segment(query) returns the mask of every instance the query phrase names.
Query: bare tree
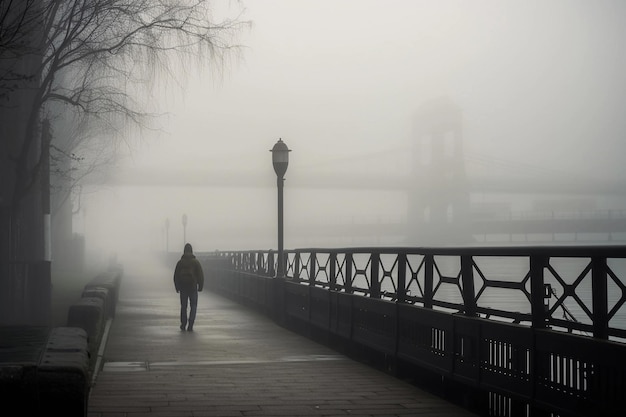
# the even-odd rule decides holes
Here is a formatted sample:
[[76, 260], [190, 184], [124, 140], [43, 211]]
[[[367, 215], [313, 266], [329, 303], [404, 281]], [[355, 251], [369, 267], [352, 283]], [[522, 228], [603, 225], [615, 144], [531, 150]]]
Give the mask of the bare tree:
[[42, 15], [37, 4], [39, 0], [3, 0], [0, 4], [0, 100], [5, 105], [11, 93], [24, 86], [25, 82], [33, 80], [36, 74], [24, 68], [24, 58], [37, 53], [36, 49], [38, 44], [32, 37], [37, 32], [35, 29], [41, 21]]
[[[12, 199], [12, 213], [18, 213], [20, 201], [36, 182], [42, 165], [41, 156], [51, 154], [57, 163], [57, 174], [69, 176], [74, 183], [110, 157], [90, 159], [77, 153], [78, 148], [89, 149], [100, 143], [114, 149], [128, 140], [127, 129], [134, 127], [146, 128], [154, 114], [140, 101], [134, 100], [134, 95], [157, 74], [173, 75], [182, 61], [194, 60], [195, 65], [211, 65], [213, 70], [220, 71], [230, 57], [241, 48], [235, 42], [238, 34], [250, 24], [238, 16], [217, 21], [210, 0], [2, 0], [0, 8], [0, 96], [20, 94], [27, 90], [31, 97], [28, 108], [21, 109], [26, 113], [21, 138], [14, 138], [6, 153], [14, 172]], [[51, 121], [53, 129], [64, 123], [75, 127], [71, 134], [51, 135], [51, 143], [41, 143], [40, 123], [45, 118]], [[32, 63], [26, 66], [19, 64], [30, 58]]]

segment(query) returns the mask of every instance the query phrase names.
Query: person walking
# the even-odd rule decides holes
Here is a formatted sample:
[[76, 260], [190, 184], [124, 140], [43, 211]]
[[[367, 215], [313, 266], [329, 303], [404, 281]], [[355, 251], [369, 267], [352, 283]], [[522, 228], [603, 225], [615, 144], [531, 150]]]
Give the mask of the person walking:
[[[204, 283], [204, 274], [200, 263], [194, 254], [191, 244], [185, 243], [183, 254], [177, 262], [174, 273], [174, 283], [176, 292], [180, 294], [180, 303], [181, 307], [180, 312], [181, 330], [193, 331], [193, 327], [196, 316], [198, 293], [202, 291]], [[189, 315], [188, 312], [188, 305], [189, 307]]]

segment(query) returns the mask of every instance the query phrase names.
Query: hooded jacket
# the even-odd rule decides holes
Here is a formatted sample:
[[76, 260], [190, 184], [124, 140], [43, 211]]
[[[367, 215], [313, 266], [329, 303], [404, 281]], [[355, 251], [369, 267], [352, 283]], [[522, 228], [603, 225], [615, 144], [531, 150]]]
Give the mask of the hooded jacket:
[[200, 263], [192, 251], [191, 245], [186, 243], [183, 254], [176, 265], [174, 273], [174, 283], [177, 292], [182, 290], [187, 291], [193, 291], [195, 290], [202, 291], [204, 283], [204, 277], [202, 268]]

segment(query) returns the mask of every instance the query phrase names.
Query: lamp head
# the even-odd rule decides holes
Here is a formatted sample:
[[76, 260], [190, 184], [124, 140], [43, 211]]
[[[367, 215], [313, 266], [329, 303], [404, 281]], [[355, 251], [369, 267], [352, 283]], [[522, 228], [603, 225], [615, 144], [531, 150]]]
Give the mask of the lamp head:
[[283, 141], [280, 139], [274, 146], [271, 150], [272, 154], [272, 160], [273, 166], [277, 176], [280, 178], [282, 178], [286, 172], [288, 166], [289, 158], [289, 152], [291, 151]]

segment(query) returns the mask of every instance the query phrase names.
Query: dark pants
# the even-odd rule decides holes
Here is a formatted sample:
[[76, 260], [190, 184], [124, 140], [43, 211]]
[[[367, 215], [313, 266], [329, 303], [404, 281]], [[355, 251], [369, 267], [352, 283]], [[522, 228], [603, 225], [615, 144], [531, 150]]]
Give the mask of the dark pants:
[[[180, 289], [180, 302], [181, 306], [180, 319], [183, 326], [187, 325], [189, 322], [189, 326], [193, 326], [196, 317], [196, 313], [198, 296], [198, 291], [195, 289], [190, 290]], [[188, 317], [187, 314], [188, 304], [190, 308], [189, 315]]]

